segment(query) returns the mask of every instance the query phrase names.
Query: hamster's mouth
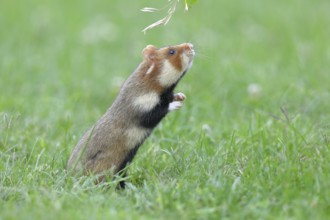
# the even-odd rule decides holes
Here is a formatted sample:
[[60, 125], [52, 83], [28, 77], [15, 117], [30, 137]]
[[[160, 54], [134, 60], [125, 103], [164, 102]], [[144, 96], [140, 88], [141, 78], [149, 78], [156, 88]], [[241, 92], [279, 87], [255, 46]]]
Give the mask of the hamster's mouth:
[[195, 50], [193, 49], [191, 49], [190, 54], [191, 56], [195, 56]]
[[193, 59], [195, 55], [195, 53], [194, 49], [190, 49], [192, 50], [188, 53], [187, 54], [188, 58], [189, 56], [189, 63], [187, 69], [188, 71], [190, 69], [193, 63]]
[[187, 50], [186, 53], [185, 53], [190, 60], [191, 63], [195, 55], [195, 50], [191, 48], [188, 52]]

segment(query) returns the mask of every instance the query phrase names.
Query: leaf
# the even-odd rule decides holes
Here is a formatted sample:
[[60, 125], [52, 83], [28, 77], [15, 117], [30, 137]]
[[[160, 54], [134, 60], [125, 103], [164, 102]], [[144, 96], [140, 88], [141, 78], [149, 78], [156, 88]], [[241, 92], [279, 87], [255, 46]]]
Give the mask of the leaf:
[[188, 8], [192, 8], [190, 7], [198, 1], [199, 0], [186, 0], [184, 1], [185, 5], [185, 11], [188, 11], [190, 9]]

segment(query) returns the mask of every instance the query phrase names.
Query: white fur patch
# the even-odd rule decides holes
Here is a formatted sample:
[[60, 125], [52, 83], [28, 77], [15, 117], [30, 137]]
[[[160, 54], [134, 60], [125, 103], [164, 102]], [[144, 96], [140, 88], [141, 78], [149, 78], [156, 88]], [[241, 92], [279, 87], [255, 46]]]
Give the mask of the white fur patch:
[[134, 100], [133, 105], [143, 111], [149, 111], [155, 107], [159, 102], [159, 96], [158, 94], [154, 92], [150, 92], [150, 93], [145, 94], [138, 97]]
[[150, 131], [144, 128], [134, 127], [131, 128], [125, 131], [126, 141], [127, 147], [130, 149], [132, 149], [137, 146], [136, 145], [140, 143], [148, 136], [149, 132]]
[[189, 69], [192, 63], [191, 61], [190, 63], [190, 58], [184, 53], [183, 52], [181, 59], [182, 59], [182, 63], [183, 69]]
[[153, 63], [148, 69], [146, 73], [146, 75], [150, 74], [153, 70], [155, 66]]
[[163, 64], [163, 66], [162, 71], [159, 77], [159, 81], [162, 86], [166, 87], [170, 86], [177, 81], [180, 77], [182, 73], [182, 72], [178, 70], [174, 67], [173, 66], [169, 61], [165, 60]]

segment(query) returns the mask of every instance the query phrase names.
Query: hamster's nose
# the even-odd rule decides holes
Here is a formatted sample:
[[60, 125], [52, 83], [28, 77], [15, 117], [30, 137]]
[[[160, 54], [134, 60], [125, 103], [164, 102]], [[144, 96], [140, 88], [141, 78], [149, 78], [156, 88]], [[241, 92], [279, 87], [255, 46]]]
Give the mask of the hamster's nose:
[[186, 49], [188, 49], [190, 54], [190, 55], [194, 56], [195, 54], [194, 47], [193, 49], [193, 44], [191, 43], [186, 43]]

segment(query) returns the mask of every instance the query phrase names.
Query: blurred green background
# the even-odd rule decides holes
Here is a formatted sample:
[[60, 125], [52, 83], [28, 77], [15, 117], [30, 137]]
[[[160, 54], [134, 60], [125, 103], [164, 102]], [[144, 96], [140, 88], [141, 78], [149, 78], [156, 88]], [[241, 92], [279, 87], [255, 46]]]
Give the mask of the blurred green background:
[[[0, 148], [0, 219], [72, 218], [89, 219], [107, 218], [142, 219], [167, 218], [206, 219], [327, 219], [330, 215], [330, 163], [329, 141], [330, 109], [330, 0], [305, 1], [291, 0], [266, 1], [256, 0], [213, 1], [200, 0], [186, 13], [182, 3], [168, 24], [142, 33], [144, 28], [166, 15], [168, 1], [128, 1], [112, 0], [78, 1], [2, 0], [0, 4]], [[181, 82], [177, 90], [186, 94], [187, 99], [184, 107], [166, 118], [142, 147], [129, 170], [129, 188], [123, 192], [104, 186], [94, 186], [89, 178], [76, 179], [66, 176], [65, 165], [71, 151], [83, 132], [105, 112], [117, 94], [121, 84], [141, 61], [141, 51], [148, 43], [159, 47], [191, 41], [195, 46], [196, 55], [193, 67]], [[139, 10], [145, 7], [165, 8], [158, 13], [144, 13]]]

